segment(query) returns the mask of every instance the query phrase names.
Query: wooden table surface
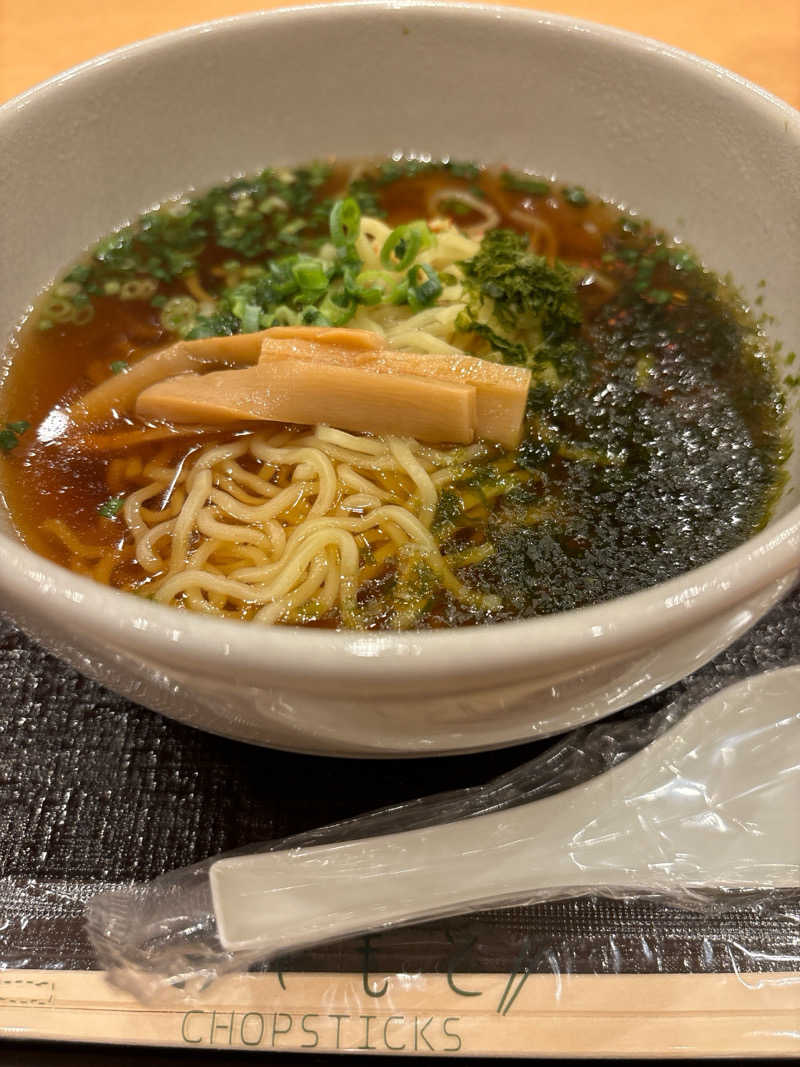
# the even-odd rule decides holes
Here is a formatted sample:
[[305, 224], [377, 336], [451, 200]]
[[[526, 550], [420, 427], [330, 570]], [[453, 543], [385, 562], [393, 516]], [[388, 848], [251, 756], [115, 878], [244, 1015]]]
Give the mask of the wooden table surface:
[[[542, 0], [505, 0], [510, 3], [572, 15], [647, 35], [703, 56], [742, 75], [800, 109], [800, 0], [738, 0], [674, 0], [666, 4], [650, 4], [637, 0], [581, 0], [562, 2]], [[261, 9], [284, 6], [291, 0], [280, 2], [235, 0], [139, 0], [126, 4], [104, 4], [91, 0], [0, 0], [0, 102], [59, 72], [103, 52], [161, 32], [210, 19]]]

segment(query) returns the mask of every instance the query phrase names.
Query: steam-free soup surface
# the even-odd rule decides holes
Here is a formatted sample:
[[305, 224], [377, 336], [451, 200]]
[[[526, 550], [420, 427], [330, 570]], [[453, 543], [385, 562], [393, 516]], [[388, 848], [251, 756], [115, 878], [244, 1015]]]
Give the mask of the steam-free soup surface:
[[[152, 213], [83, 256], [41, 300], [19, 334], [2, 396], [3, 492], [22, 538], [37, 552], [100, 581], [177, 606], [232, 618], [366, 628], [442, 627], [527, 617], [600, 602], [675, 576], [740, 544], [765, 523], [779, 486], [784, 451], [782, 402], [765, 339], [736, 296], [683, 246], [646, 222], [576, 188], [499, 168], [389, 161], [371, 165], [314, 165], [292, 172], [268, 171]], [[275, 425], [172, 427], [114, 409], [93, 424], [74, 417], [77, 400], [89, 390], [177, 340], [254, 331], [285, 324], [346, 326], [377, 331], [393, 349], [439, 354], [454, 350], [530, 368], [532, 377], [522, 442], [514, 451], [480, 440], [467, 447], [340, 435], [331, 430]]]

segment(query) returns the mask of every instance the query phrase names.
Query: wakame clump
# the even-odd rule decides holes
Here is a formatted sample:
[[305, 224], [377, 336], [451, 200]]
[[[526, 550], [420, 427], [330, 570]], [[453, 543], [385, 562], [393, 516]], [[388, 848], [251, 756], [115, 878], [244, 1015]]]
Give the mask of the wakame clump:
[[582, 314], [575, 290], [577, 272], [558, 261], [552, 264], [543, 256], [533, 253], [527, 236], [503, 229], [486, 232], [477, 255], [464, 264], [468, 305], [456, 323], [461, 331], [475, 333], [485, 341], [494, 358], [534, 368], [543, 357], [550, 358], [553, 351], [574, 337], [582, 322]]

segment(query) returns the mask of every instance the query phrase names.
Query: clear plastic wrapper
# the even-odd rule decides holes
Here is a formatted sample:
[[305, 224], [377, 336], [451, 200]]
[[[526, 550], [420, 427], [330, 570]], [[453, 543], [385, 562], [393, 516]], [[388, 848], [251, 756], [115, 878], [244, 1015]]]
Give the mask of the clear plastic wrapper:
[[[116, 983], [143, 999], [192, 995], [220, 976], [272, 963], [303, 947], [414, 922], [485, 909], [560, 900], [586, 894], [614, 900], [649, 898], [705, 915], [779, 908], [783, 898], [797, 916], [796, 888], [800, 886], [800, 831], [794, 814], [800, 801], [800, 656], [790, 635], [788, 648], [780, 645], [793, 624], [784, 614], [763, 645], [737, 648], [681, 685], [668, 705], [647, 715], [636, 711], [571, 733], [535, 759], [482, 786], [433, 796], [208, 860], [123, 891], [101, 893], [88, 906], [89, 932], [100, 962]], [[624, 970], [612, 951], [604, 971]]]

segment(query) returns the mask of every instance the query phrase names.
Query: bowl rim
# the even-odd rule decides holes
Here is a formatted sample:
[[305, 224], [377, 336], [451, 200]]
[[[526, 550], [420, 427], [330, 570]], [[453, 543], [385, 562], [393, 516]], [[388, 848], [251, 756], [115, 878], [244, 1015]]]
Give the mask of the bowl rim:
[[306, 4], [289, 4], [214, 18], [154, 34], [114, 48], [73, 65], [29, 87], [0, 103], [0, 119], [6, 109], [14, 111], [39, 98], [43, 91], [54, 89], [62, 84], [114, 62], [135, 59], [141, 52], [180, 44], [183, 40], [252, 23], [256, 25], [276, 20], [283, 21], [289, 17], [308, 18], [338, 16], [360, 17], [365, 10], [425, 12], [436, 15], [458, 12], [460, 16], [509, 20], [517, 19], [521, 22], [599, 36], [639, 51], [643, 46], [649, 51], [681, 61], [754, 94], [770, 104], [785, 110], [795, 119], [800, 119], [800, 110], [751, 80], [701, 55], [646, 35], [589, 19], [539, 8], [530, 8], [516, 5], [468, 0], [313, 0]]
[[[520, 678], [553, 660], [580, 665], [592, 647], [591, 661], [613, 658], [703, 622], [744, 602], [755, 592], [800, 566], [800, 502], [738, 547], [704, 565], [637, 592], [567, 612], [480, 626], [481, 655], [475, 657], [474, 626], [448, 630], [389, 632], [327, 630], [281, 625], [267, 628], [197, 615], [137, 598], [73, 573], [0, 532], [0, 587], [9, 591], [18, 605], [31, 598], [46, 599], [48, 614], [72, 630], [95, 630], [135, 651], [178, 665], [221, 660], [232, 667], [290, 681], [297, 688], [353, 679], [355, 664], [362, 684], [424, 685], [453, 676], [478, 680], [489, 664], [509, 679]], [[177, 48], [201, 35], [290, 20], [363, 18], [366, 12], [396, 12], [427, 18], [470, 17], [477, 23], [498, 19], [518, 23], [526, 32], [535, 27], [589, 34], [614, 47], [654, 53], [699, 77], [708, 77], [766, 111], [777, 121], [789, 119], [800, 142], [800, 114], [791, 105], [737, 74], [699, 56], [648, 37], [572, 16], [510, 6], [434, 0], [346, 0], [340, 3], [316, 3], [227, 16], [155, 35], [89, 59], [28, 89], [0, 106], [0, 123], [25, 107], [45, 102], [65, 84], [113, 64], [129, 62], [154, 51]], [[307, 668], [298, 678], [298, 656]]]

